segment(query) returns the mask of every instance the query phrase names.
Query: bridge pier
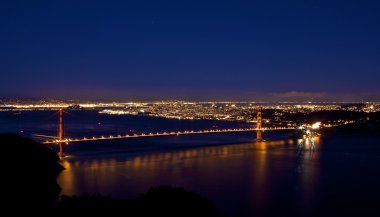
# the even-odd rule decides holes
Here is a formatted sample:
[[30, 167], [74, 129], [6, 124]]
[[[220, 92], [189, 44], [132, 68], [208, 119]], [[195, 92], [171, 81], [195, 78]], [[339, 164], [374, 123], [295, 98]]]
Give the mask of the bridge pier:
[[59, 157], [62, 159], [64, 156], [64, 150], [65, 146], [64, 139], [64, 126], [63, 115], [63, 111], [62, 107], [59, 111], [59, 124], [58, 135], [59, 143], [58, 141], [59, 149]]
[[59, 153], [58, 154], [60, 159], [62, 159], [64, 156], [64, 148], [65, 144], [62, 142], [60, 142], [58, 143], [59, 147]]
[[261, 130], [257, 130], [256, 135], [257, 139], [255, 140], [258, 142], [262, 142], [263, 138], [262, 140], [262, 131]]
[[262, 127], [262, 108], [263, 107], [259, 106], [257, 108], [257, 120], [256, 118], [257, 122], [256, 127], [257, 128], [256, 135], [256, 140], [257, 142], [261, 142], [263, 140], [262, 137], [262, 129], [261, 131]]

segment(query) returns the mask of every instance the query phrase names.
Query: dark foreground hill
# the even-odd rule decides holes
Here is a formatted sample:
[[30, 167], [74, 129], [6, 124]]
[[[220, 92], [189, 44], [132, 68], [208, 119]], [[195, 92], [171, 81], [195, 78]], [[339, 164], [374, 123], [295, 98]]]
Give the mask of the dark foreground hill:
[[115, 199], [108, 196], [97, 195], [67, 196], [63, 196], [59, 199], [60, 188], [56, 181], [57, 175], [64, 169], [60, 164], [58, 156], [53, 150], [46, 146], [28, 139], [12, 134], [0, 134], [1, 171], [0, 186], [0, 196], [2, 199], [0, 203], [0, 211], [11, 211], [12, 214], [36, 214], [49, 214], [52, 216], [61, 216], [83, 214], [97, 216], [101, 215], [104, 216], [223, 216], [214, 206], [210, 201], [193, 192], [186, 191], [182, 188], [175, 188], [164, 186], [156, 188], [152, 188], [146, 193], [135, 199]]
[[74, 196], [71, 197], [63, 196], [57, 206], [57, 212], [65, 216], [74, 213], [99, 216], [97, 215], [112, 216], [167, 216], [172, 217], [183, 216], [187, 217], [200, 216], [208, 216], [212, 217], [221, 216], [225, 216], [216, 210], [213, 204], [208, 200], [193, 192], [187, 191], [182, 188], [175, 188], [167, 186], [163, 186], [156, 188], [152, 188], [146, 193], [134, 199], [126, 200], [115, 199], [110, 197], [98, 195], [91, 195], [85, 194], [80, 197]]
[[4, 199], [2, 203], [2, 207], [10, 207], [16, 205], [22, 207], [28, 206], [36, 209], [41, 208], [50, 208], [55, 205], [60, 192], [60, 188], [56, 181], [56, 177], [64, 168], [60, 165], [58, 155], [48, 147], [44, 145], [22, 137], [12, 134], [0, 134], [1, 174], [0, 183], [1, 195]]

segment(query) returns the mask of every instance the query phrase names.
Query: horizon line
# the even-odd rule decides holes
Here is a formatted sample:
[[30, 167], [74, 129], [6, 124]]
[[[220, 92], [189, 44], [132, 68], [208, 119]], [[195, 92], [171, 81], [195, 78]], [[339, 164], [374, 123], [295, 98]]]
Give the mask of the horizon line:
[[96, 100], [74, 99], [56, 99], [50, 98], [52, 99], [36, 98], [21, 98], [15, 97], [17, 98], [0, 98], [0, 102], [13, 101], [60, 101], [64, 103], [72, 102], [73, 103], [149, 103], [172, 102], [205, 103], [250, 103], [254, 104], [267, 103], [278, 103], [282, 104], [297, 103], [303, 103], [307, 104], [316, 103], [380, 103], [380, 101], [369, 101], [365, 100], [355, 101], [336, 101], [338, 100], [330, 101], [314, 101], [310, 100], [290, 101], [275, 101], [277, 100], [269, 101], [256, 101], [236, 100], [238, 101], [230, 100], [191, 100], [173, 99], [151, 100], [103, 100], [105, 99], [100, 100]]

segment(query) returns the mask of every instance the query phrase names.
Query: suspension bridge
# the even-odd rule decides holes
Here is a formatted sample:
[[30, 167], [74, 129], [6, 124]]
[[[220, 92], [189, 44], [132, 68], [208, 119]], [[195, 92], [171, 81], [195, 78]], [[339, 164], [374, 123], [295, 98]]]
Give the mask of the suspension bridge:
[[175, 136], [185, 135], [204, 134], [230, 133], [239, 132], [256, 132], [256, 141], [262, 141], [262, 132], [265, 131], [293, 130], [297, 128], [291, 127], [280, 127], [262, 128], [262, 107], [258, 107], [257, 112], [256, 123], [256, 127], [252, 128], [231, 128], [227, 129], [195, 130], [180, 131], [166, 132], [153, 132], [133, 134], [128, 133], [123, 135], [120, 134], [116, 135], [101, 136], [74, 138], [66, 138], [64, 132], [64, 124], [63, 109], [59, 109], [59, 121], [58, 136], [48, 136], [35, 134], [34, 136], [44, 138], [47, 139], [41, 143], [45, 144], [59, 144], [59, 155], [61, 158], [64, 157], [64, 153], [65, 147], [68, 143], [88, 142], [93, 141], [108, 140], [123, 139], [135, 138], [152, 137]]

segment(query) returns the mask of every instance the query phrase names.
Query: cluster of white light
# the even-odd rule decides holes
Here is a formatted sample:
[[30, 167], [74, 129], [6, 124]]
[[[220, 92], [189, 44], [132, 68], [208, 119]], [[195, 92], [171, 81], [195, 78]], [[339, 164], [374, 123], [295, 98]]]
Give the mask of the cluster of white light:
[[314, 129], [319, 129], [321, 125], [321, 122], [317, 122], [313, 124], [312, 124], [311, 128]]
[[117, 115], [122, 115], [131, 114], [135, 114], [135, 113], [123, 110], [110, 110], [106, 109], [106, 110], [99, 111], [100, 114], [104, 114]]

